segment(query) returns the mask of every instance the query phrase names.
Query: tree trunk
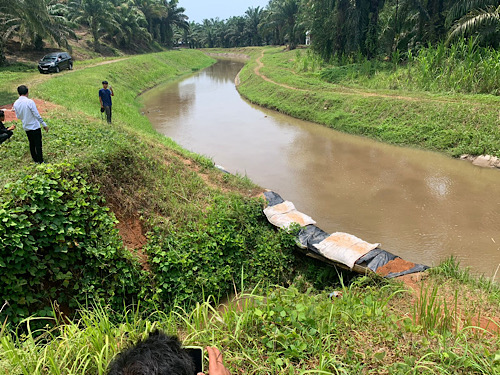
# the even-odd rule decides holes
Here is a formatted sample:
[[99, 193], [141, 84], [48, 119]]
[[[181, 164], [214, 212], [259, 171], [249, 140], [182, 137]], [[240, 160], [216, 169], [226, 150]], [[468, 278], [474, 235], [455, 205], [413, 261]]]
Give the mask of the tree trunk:
[[0, 37], [0, 66], [5, 66], [7, 62], [6, 60], [5, 51], [5, 44], [3, 40], [4, 39]]
[[92, 32], [94, 48], [95, 52], [99, 52], [100, 48], [99, 47], [99, 41], [98, 28], [96, 24], [92, 22], [91, 27], [91, 32]]

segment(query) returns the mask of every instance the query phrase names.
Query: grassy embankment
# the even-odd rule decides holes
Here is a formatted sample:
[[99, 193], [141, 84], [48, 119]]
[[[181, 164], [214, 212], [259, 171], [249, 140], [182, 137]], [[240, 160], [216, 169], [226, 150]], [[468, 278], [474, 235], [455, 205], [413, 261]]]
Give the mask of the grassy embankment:
[[[491, 95], [471, 95], [452, 93], [442, 93], [410, 90], [411, 84], [404, 86], [402, 76], [415, 75], [415, 82], [424, 74], [421, 68], [412, 70], [403, 67], [394, 75], [386, 71], [377, 72], [370, 64], [365, 75], [361, 66], [322, 67], [322, 62], [302, 51], [285, 51], [281, 48], [265, 48], [261, 60], [263, 64], [259, 71], [268, 81], [253, 73], [259, 66], [257, 61], [261, 56], [258, 50], [250, 50], [252, 58], [240, 75], [241, 84], [239, 88], [240, 93], [251, 101], [298, 118], [320, 123], [344, 132], [366, 136], [382, 141], [399, 145], [419, 147], [444, 152], [453, 156], [464, 154], [486, 154], [500, 156], [500, 120], [498, 116], [499, 97]], [[430, 85], [429, 90], [435, 89], [437, 85]], [[403, 89], [391, 89], [391, 87], [403, 87]]]
[[[0, 147], [0, 156], [4, 163], [0, 176], [2, 206], [0, 210], [0, 265], [4, 271], [0, 280], [3, 300], [9, 301], [0, 314], [13, 324], [32, 314], [45, 316], [51, 312], [51, 301], [57, 300], [62, 311], [70, 312], [88, 301], [110, 304], [117, 309], [142, 299], [144, 307], [166, 309], [175, 302], [187, 305], [203, 298], [203, 294], [221, 296], [233, 290], [233, 283], [278, 282], [287, 275], [293, 259], [289, 253], [293, 245], [288, 236], [279, 236], [263, 217], [261, 202], [249, 198], [261, 190], [245, 179], [220, 173], [209, 159], [190, 153], [154, 131], [149, 122], [139, 111], [138, 93], [158, 83], [177, 78], [209, 65], [214, 61], [197, 51], [175, 51], [135, 57], [115, 63], [90, 67], [49, 77], [30, 72], [14, 72], [2, 82], [3, 103], [11, 102], [17, 84], [28, 83], [32, 97], [45, 99], [59, 105], [45, 115], [51, 131], [44, 137], [44, 154], [47, 165], [34, 166], [30, 158], [25, 137], [20, 125], [13, 139]], [[111, 81], [116, 93], [113, 127], [100, 120], [97, 91], [103, 78]], [[126, 238], [127, 231], [138, 231], [140, 252], [130, 255], [124, 248], [114, 224], [116, 215]], [[248, 261], [256, 267], [247, 270]]]
[[[210, 62], [198, 54], [186, 55], [173, 52], [110, 64], [58, 76], [33, 87], [33, 95], [64, 105], [46, 115], [52, 130], [44, 142], [48, 165], [37, 167], [31, 165], [23, 133], [1, 148], [1, 158], [7, 167], [1, 171], [1, 183], [19, 181], [3, 190], [1, 216], [12, 218], [12, 225], [1, 235], [28, 229], [27, 235], [40, 239], [38, 223], [29, 221], [40, 213], [53, 222], [61, 217], [59, 211], [70, 212], [72, 222], [53, 237], [42, 238], [73, 258], [82, 253], [84, 262], [77, 262], [75, 275], [58, 272], [59, 279], [51, 280], [52, 289], [67, 291], [65, 295], [53, 295], [68, 308], [75, 308], [74, 300], [82, 302], [82, 295], [64, 299], [76, 290], [116, 309], [83, 310], [72, 324], [59, 320], [55, 326], [32, 333], [25, 326], [39, 326], [37, 318], [22, 322], [18, 336], [9, 331], [14, 325], [4, 327], [0, 334], [0, 372], [31, 374], [53, 373], [102, 374], [112, 356], [127, 344], [156, 327], [181, 335], [187, 344], [215, 344], [222, 348], [231, 373], [265, 374], [410, 373], [498, 373], [500, 364], [500, 338], [474, 326], [485, 326], [479, 319], [499, 315], [500, 292], [497, 287], [483, 280], [476, 281], [449, 262], [436, 269], [428, 285], [416, 296], [395, 284], [361, 278], [347, 287], [331, 286], [334, 275], [313, 266], [288, 280], [293, 286], [288, 289], [277, 287], [230, 305], [226, 310], [216, 310], [208, 303], [182, 309], [192, 300], [203, 301], [210, 294], [223, 295], [231, 287], [243, 291], [257, 280], [279, 281], [293, 267], [288, 236], [278, 237], [264, 221], [257, 202], [242, 198], [254, 187], [247, 181], [218, 173], [205, 158], [190, 154], [154, 132], [145, 118], [138, 113], [137, 93], [154, 82], [185, 73]], [[149, 257], [150, 271], [141, 271], [136, 260], [121, 247], [106, 213], [98, 210], [100, 196], [105, 196], [108, 206], [121, 218], [142, 215], [144, 230], [152, 230], [143, 250]], [[115, 124], [111, 127], [100, 121], [95, 95], [102, 78], [109, 79], [116, 91]], [[21, 291], [47, 302], [28, 272], [14, 274], [14, 262], [6, 275], [12, 280], [27, 279]], [[120, 284], [131, 288], [150, 315], [139, 312], [120, 313], [119, 304], [138, 300], [120, 292]], [[71, 225], [79, 230], [71, 232], [95, 249], [88, 251], [75, 243], [62, 247], [68, 240], [64, 235]], [[56, 202], [56, 207], [39, 210], [25, 194], [41, 196], [35, 203]], [[342, 290], [342, 298], [332, 300], [327, 295], [334, 288]], [[85, 289], [74, 281], [86, 275], [95, 279], [85, 281]], [[86, 227], [80, 220], [88, 221], [100, 222], [102, 227]], [[55, 267], [61, 259], [49, 252]], [[15, 226], [22, 214], [24, 228]], [[110, 258], [100, 253], [109, 251], [117, 256]], [[88, 214], [90, 201], [90, 211], [99, 211], [99, 217]], [[98, 272], [84, 265], [88, 264], [103, 270]], [[88, 184], [97, 186], [99, 191], [91, 191]], [[118, 271], [110, 266], [117, 263], [121, 266]], [[52, 196], [53, 191], [64, 193], [60, 196]], [[13, 298], [19, 290], [11, 289]], [[22, 314], [24, 305], [17, 303]]]

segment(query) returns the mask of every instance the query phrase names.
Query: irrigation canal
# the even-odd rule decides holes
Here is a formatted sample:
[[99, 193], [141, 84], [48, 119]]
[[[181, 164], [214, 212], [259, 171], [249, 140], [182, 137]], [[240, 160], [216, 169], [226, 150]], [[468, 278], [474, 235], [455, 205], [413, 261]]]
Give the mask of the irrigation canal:
[[222, 61], [182, 81], [160, 86], [143, 95], [144, 110], [157, 131], [171, 138], [187, 149], [207, 156], [230, 172], [245, 175], [261, 186], [278, 192], [284, 199], [292, 201], [298, 210], [307, 214], [317, 221], [317, 225], [328, 233], [339, 231], [353, 234], [371, 243], [380, 243], [382, 248], [412, 262], [434, 265], [452, 254], [465, 266], [471, 266], [473, 271], [490, 276], [494, 275], [500, 262], [500, 171], [480, 168], [462, 160], [455, 160], [437, 153], [388, 145], [360, 137], [344, 134], [320, 125], [299, 120], [252, 105], [241, 98], [235, 87], [234, 79], [244, 64], [232, 61]]

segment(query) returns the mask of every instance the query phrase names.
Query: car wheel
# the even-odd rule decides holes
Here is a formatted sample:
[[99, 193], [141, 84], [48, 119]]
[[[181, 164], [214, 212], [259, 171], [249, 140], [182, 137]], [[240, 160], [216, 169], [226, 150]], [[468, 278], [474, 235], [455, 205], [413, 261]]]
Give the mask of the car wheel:
[[73, 69], [73, 64], [71, 63], [69, 63], [68, 69], [71, 70]]
[[58, 73], [60, 72], [60, 70], [59, 66], [56, 66], [55, 68], [55, 72]]

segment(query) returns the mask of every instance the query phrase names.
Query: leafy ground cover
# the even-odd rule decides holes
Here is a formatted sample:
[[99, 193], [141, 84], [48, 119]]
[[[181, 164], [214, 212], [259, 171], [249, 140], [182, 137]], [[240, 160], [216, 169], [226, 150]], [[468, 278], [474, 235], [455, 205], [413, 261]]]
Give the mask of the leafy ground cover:
[[400, 90], [366, 88], [360, 86], [360, 79], [354, 85], [343, 76], [331, 83], [322, 78], [322, 69], [304, 69], [304, 52], [284, 51], [280, 48], [265, 48], [260, 56], [254, 53], [252, 60], [240, 74], [239, 92], [251, 101], [269, 108], [277, 110], [295, 117], [320, 123], [341, 131], [370, 137], [385, 142], [440, 151], [456, 156], [463, 154], [487, 154], [500, 156], [500, 124], [497, 110], [499, 101], [498, 97], [489, 95], [439, 94], [431, 92]]

